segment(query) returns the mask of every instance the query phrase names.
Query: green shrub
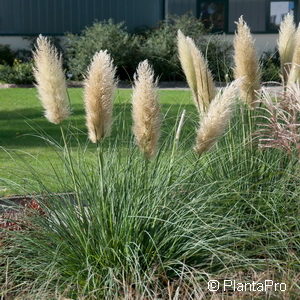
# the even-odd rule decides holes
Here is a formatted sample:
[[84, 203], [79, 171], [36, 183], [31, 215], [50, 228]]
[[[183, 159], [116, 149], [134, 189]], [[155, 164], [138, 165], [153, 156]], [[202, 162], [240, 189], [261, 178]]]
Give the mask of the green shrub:
[[201, 22], [197, 19], [189, 15], [185, 15], [180, 17], [171, 17], [167, 20], [161, 22], [158, 28], [148, 31], [145, 36], [140, 42], [140, 49], [143, 59], [149, 59], [156, 73], [160, 76], [161, 80], [175, 80], [179, 78], [179, 74], [181, 74], [181, 69], [178, 58], [177, 49], [177, 32], [179, 28], [182, 32], [194, 38], [204, 33], [204, 28]]
[[12, 66], [6, 65], [0, 65], [0, 80], [1, 82], [17, 84], [31, 84], [34, 80], [32, 69], [32, 64], [31, 62], [27, 62], [23, 63], [22, 62], [18, 60], [14, 60], [14, 62]]
[[107, 50], [112, 56], [114, 60], [114, 64], [118, 66], [118, 71], [122, 78], [128, 78], [126, 72], [131, 73], [132, 74], [139, 60], [138, 56], [137, 41], [136, 37], [129, 34], [123, 24], [124, 23], [114, 24], [112, 20], [108, 20], [100, 23], [95, 23], [90, 27], [86, 28], [80, 35], [67, 34], [66, 57], [69, 69], [75, 78], [82, 79], [82, 76], [86, 71], [91, 59], [95, 53], [100, 50]]
[[14, 61], [14, 54], [13, 52], [8, 45], [0, 45], [0, 65], [12, 65]]
[[[63, 52], [63, 48], [61, 43], [61, 39], [59, 37], [55, 36], [47, 36], [47, 37], [51, 43], [59, 52]], [[28, 36], [22, 37], [30, 43], [29, 46], [30, 49], [33, 50], [35, 48], [38, 35], [34, 36]]]
[[107, 49], [111, 54], [118, 68], [118, 73], [121, 79], [131, 79], [138, 63], [138, 62], [144, 59], [148, 59], [153, 66], [156, 73], [162, 80], [184, 80], [184, 76], [182, 72], [178, 58], [177, 49], [177, 32], [180, 28], [182, 32], [196, 40], [202, 51], [207, 54], [209, 64], [216, 79], [222, 81], [230, 68], [231, 60], [230, 58], [232, 47], [230, 43], [226, 42], [218, 36], [206, 37], [204, 27], [200, 20], [190, 15], [184, 15], [180, 17], [174, 16], [163, 22], [158, 27], [136, 35], [128, 33], [122, 23], [116, 25], [110, 20], [106, 22], [95, 23], [90, 27], [85, 29], [80, 36], [71, 34], [67, 35], [67, 40], [66, 57], [69, 70], [74, 76], [75, 79], [82, 79], [82, 75], [86, 70], [94, 53], [102, 49]]
[[[172, 25], [166, 23], [156, 30], [150, 32], [148, 37], [142, 45], [141, 47], [141, 51], [145, 58], [148, 58], [152, 64], [156, 72], [161, 78], [163, 80], [185, 80], [179, 63], [177, 49], [177, 39], [176, 41], [178, 27], [176, 23]], [[198, 47], [200, 48], [202, 52], [206, 57], [215, 80], [220, 81], [225, 81], [225, 75], [231, 72], [232, 60], [232, 45], [220, 36], [216, 35], [206, 36], [202, 30], [197, 35], [193, 36], [189, 33], [186, 35], [193, 37]]]
[[27, 49], [19, 49], [15, 51], [15, 58], [23, 62], [30, 62], [32, 59], [32, 51]]
[[232, 65], [233, 67], [233, 48], [232, 43], [228, 41], [221, 35], [210, 35], [212, 36], [207, 36], [203, 38], [196, 39], [196, 43], [206, 57], [207, 58], [209, 67], [214, 77], [215, 81], [224, 82], [233, 78]]
[[261, 65], [262, 69], [262, 81], [267, 82], [274, 81], [279, 82], [281, 81], [280, 74], [280, 59], [278, 51], [275, 50], [273, 51], [264, 52], [261, 57], [260, 60]]

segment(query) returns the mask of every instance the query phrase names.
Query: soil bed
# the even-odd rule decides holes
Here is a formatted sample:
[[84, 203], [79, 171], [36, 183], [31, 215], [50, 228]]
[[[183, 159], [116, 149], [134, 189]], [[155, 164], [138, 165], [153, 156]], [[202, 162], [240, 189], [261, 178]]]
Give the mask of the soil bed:
[[[39, 212], [39, 213], [43, 214], [43, 211], [37, 201], [38, 196], [12, 196], [10, 197], [0, 198], [0, 230], [2, 229], [14, 231], [18, 230], [22, 230], [24, 223], [24, 217], [29, 214], [35, 211]], [[0, 233], [0, 239], [1, 237], [1, 231]]]
[[[42, 195], [23, 195], [25, 196], [18, 195], [14, 195], [16, 196], [4, 197], [0, 198], [0, 231], [2, 229], [15, 231], [16, 230], [22, 230], [22, 228], [28, 226], [24, 220], [27, 216], [34, 213], [38, 213], [42, 215], [45, 214], [39, 203], [39, 199], [45, 199], [46, 197]], [[61, 193], [57, 194], [52, 194], [59, 197], [63, 197], [67, 195], [71, 198], [73, 195], [73, 193]], [[1, 238], [1, 231], [0, 233], [0, 240]]]

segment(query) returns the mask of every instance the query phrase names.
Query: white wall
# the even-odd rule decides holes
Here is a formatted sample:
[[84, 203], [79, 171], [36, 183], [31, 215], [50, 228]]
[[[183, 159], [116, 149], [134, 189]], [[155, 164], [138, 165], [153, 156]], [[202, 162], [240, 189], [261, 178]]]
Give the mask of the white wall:
[[[278, 35], [276, 34], [255, 34], [252, 36], [254, 36], [256, 43], [257, 51], [259, 55], [266, 51], [270, 50], [274, 50], [276, 46]], [[13, 50], [22, 49], [29, 49], [30, 41], [26, 40], [19, 36], [0, 36], [0, 44], [8, 44]], [[233, 41], [234, 35], [232, 34], [228, 34], [223, 36], [224, 39], [229, 41]], [[58, 37], [61, 39], [62, 45], [63, 43], [64, 37]]]
[[30, 43], [31, 42], [27, 40], [20, 36], [0, 36], [0, 44], [3, 45], [8, 45], [10, 46], [12, 50], [25, 49], [29, 49]]
[[257, 49], [258, 49], [259, 54], [264, 53], [262, 52], [270, 50], [274, 51], [274, 50], [277, 46], [277, 44], [278, 34], [255, 34], [252, 36], [254, 36]]
[[[260, 55], [264, 52], [267, 51], [274, 51], [277, 45], [278, 34], [253, 34], [254, 40], [255, 38], [255, 43], [258, 55]], [[233, 42], [234, 36], [234, 34], [228, 34], [223, 36], [225, 40], [232, 42]]]
[[[30, 40], [25, 39], [21, 36], [0, 36], [0, 45], [9, 45], [12, 50], [20, 50], [22, 49], [31, 50], [30, 45], [31, 44]], [[60, 43], [61, 46], [64, 47], [64, 42], [65, 44], [66, 38], [63, 36], [54, 36], [59, 39]]]

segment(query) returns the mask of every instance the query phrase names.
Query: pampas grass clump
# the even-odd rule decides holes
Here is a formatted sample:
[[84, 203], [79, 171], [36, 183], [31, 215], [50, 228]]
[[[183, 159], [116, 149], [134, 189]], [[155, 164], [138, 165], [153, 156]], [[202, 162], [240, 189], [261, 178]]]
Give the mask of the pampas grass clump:
[[200, 155], [208, 150], [213, 147], [217, 140], [224, 132], [232, 113], [232, 109], [236, 95], [237, 91], [238, 81], [234, 81], [228, 86], [224, 90], [220, 90], [216, 96], [211, 103], [207, 112], [203, 117], [200, 124], [199, 128], [197, 132], [196, 143], [194, 150]]
[[60, 123], [70, 115], [70, 107], [67, 92], [65, 76], [62, 65], [62, 57], [54, 46], [53, 47], [47, 38], [40, 35], [36, 42], [36, 48], [33, 54], [34, 60], [34, 65], [33, 69], [36, 82], [36, 86], [39, 94], [40, 99], [45, 111], [45, 116], [51, 123], [58, 124]]
[[139, 64], [134, 79], [134, 85], [132, 99], [133, 132], [138, 146], [147, 158], [151, 158], [155, 155], [160, 134], [160, 128], [161, 122], [160, 113], [160, 109], [158, 101], [157, 86], [157, 80], [154, 79], [154, 72], [147, 59]]
[[99, 141], [110, 134], [112, 121], [113, 99], [113, 95], [116, 88], [117, 82], [115, 78], [116, 69], [113, 65], [113, 62], [110, 55], [105, 51], [99, 51], [94, 56], [88, 70], [84, 85], [84, 99], [86, 114], [86, 123], [90, 140], [94, 143]]
[[295, 26], [293, 14], [289, 13], [285, 17], [283, 21], [281, 22], [280, 26], [278, 42], [278, 49], [280, 56], [281, 70], [284, 82], [285, 84], [287, 81], [290, 70], [294, 52], [296, 40], [295, 38], [296, 32], [296, 26]]
[[178, 49], [180, 62], [188, 83], [192, 90], [194, 101], [200, 114], [203, 114], [207, 109], [210, 103], [216, 94], [216, 90], [214, 84], [212, 75], [208, 67], [207, 62], [200, 50], [197, 47], [192, 39], [183, 35], [181, 31], [178, 31]]
[[257, 99], [257, 92], [260, 88], [261, 73], [254, 45], [254, 41], [251, 35], [249, 28], [241, 16], [237, 23], [237, 31], [235, 35], [234, 41], [234, 45], [235, 55], [234, 54], [235, 67], [234, 71], [236, 79], [243, 78], [240, 82], [240, 95], [243, 101], [245, 101], [250, 107], [254, 107]]

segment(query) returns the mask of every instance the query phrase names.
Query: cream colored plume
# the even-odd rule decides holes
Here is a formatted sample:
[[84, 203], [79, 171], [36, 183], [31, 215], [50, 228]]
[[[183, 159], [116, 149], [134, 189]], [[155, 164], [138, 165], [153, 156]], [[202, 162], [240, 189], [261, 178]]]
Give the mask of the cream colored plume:
[[110, 134], [112, 121], [113, 99], [114, 92], [116, 88], [117, 82], [115, 78], [116, 73], [116, 69], [113, 64], [113, 61], [110, 55], [107, 51], [99, 51], [94, 56], [88, 69], [88, 71], [84, 85], [84, 98], [86, 114], [86, 123], [88, 130], [90, 140], [95, 143]]
[[236, 97], [238, 86], [240, 84], [240, 80], [233, 82], [222, 90], [220, 90], [209, 106], [208, 110], [203, 117], [197, 130], [196, 145], [194, 149], [199, 155], [213, 147], [217, 140], [224, 132], [227, 126], [231, 116], [232, 112], [233, 105]]
[[281, 69], [281, 70], [285, 84], [287, 82], [288, 76], [290, 70], [294, 52], [296, 40], [295, 36], [296, 34], [296, 27], [294, 22], [294, 18], [292, 13], [288, 13], [285, 17], [283, 21], [281, 22], [280, 26], [278, 42], [278, 50], [280, 55]]
[[257, 99], [257, 92], [260, 88], [261, 73], [257, 57], [253, 39], [251, 35], [250, 30], [246, 23], [244, 21], [242, 16], [237, 23], [237, 31], [235, 35], [234, 41], [234, 45], [235, 55], [234, 54], [235, 67], [234, 71], [236, 79], [244, 78], [240, 83], [240, 96], [250, 107], [254, 107]]
[[195, 96], [197, 95], [197, 84], [195, 71], [193, 62], [193, 58], [190, 50], [190, 46], [184, 34], [179, 30], [178, 29], [177, 41], [178, 51], [180, 63], [183, 70], [188, 84], [192, 91]]
[[54, 46], [53, 47], [47, 38], [40, 35], [37, 40], [35, 50], [33, 54], [34, 60], [34, 65], [33, 69], [37, 88], [41, 102], [45, 111], [45, 116], [51, 123], [58, 124], [68, 117], [70, 114], [70, 107], [67, 92], [65, 76], [62, 65], [62, 57]]
[[213, 80], [212, 75], [208, 67], [207, 62], [200, 51], [197, 47], [192, 39], [183, 35], [181, 31], [178, 31], [178, 49], [180, 62], [188, 83], [192, 91], [194, 100], [198, 110], [201, 114], [206, 111], [210, 103], [215, 96], [216, 92]]
[[295, 40], [295, 48], [293, 54], [292, 63], [290, 71], [288, 78], [288, 85], [292, 85], [292, 84], [300, 81], [300, 28], [298, 25], [298, 28], [296, 32]]
[[158, 101], [157, 86], [157, 80], [154, 79], [154, 72], [147, 59], [139, 64], [135, 75], [132, 99], [132, 109], [133, 127], [133, 131], [137, 144], [142, 152], [143, 152], [148, 159], [155, 155], [160, 134], [160, 126], [161, 122], [160, 113], [160, 109]]

